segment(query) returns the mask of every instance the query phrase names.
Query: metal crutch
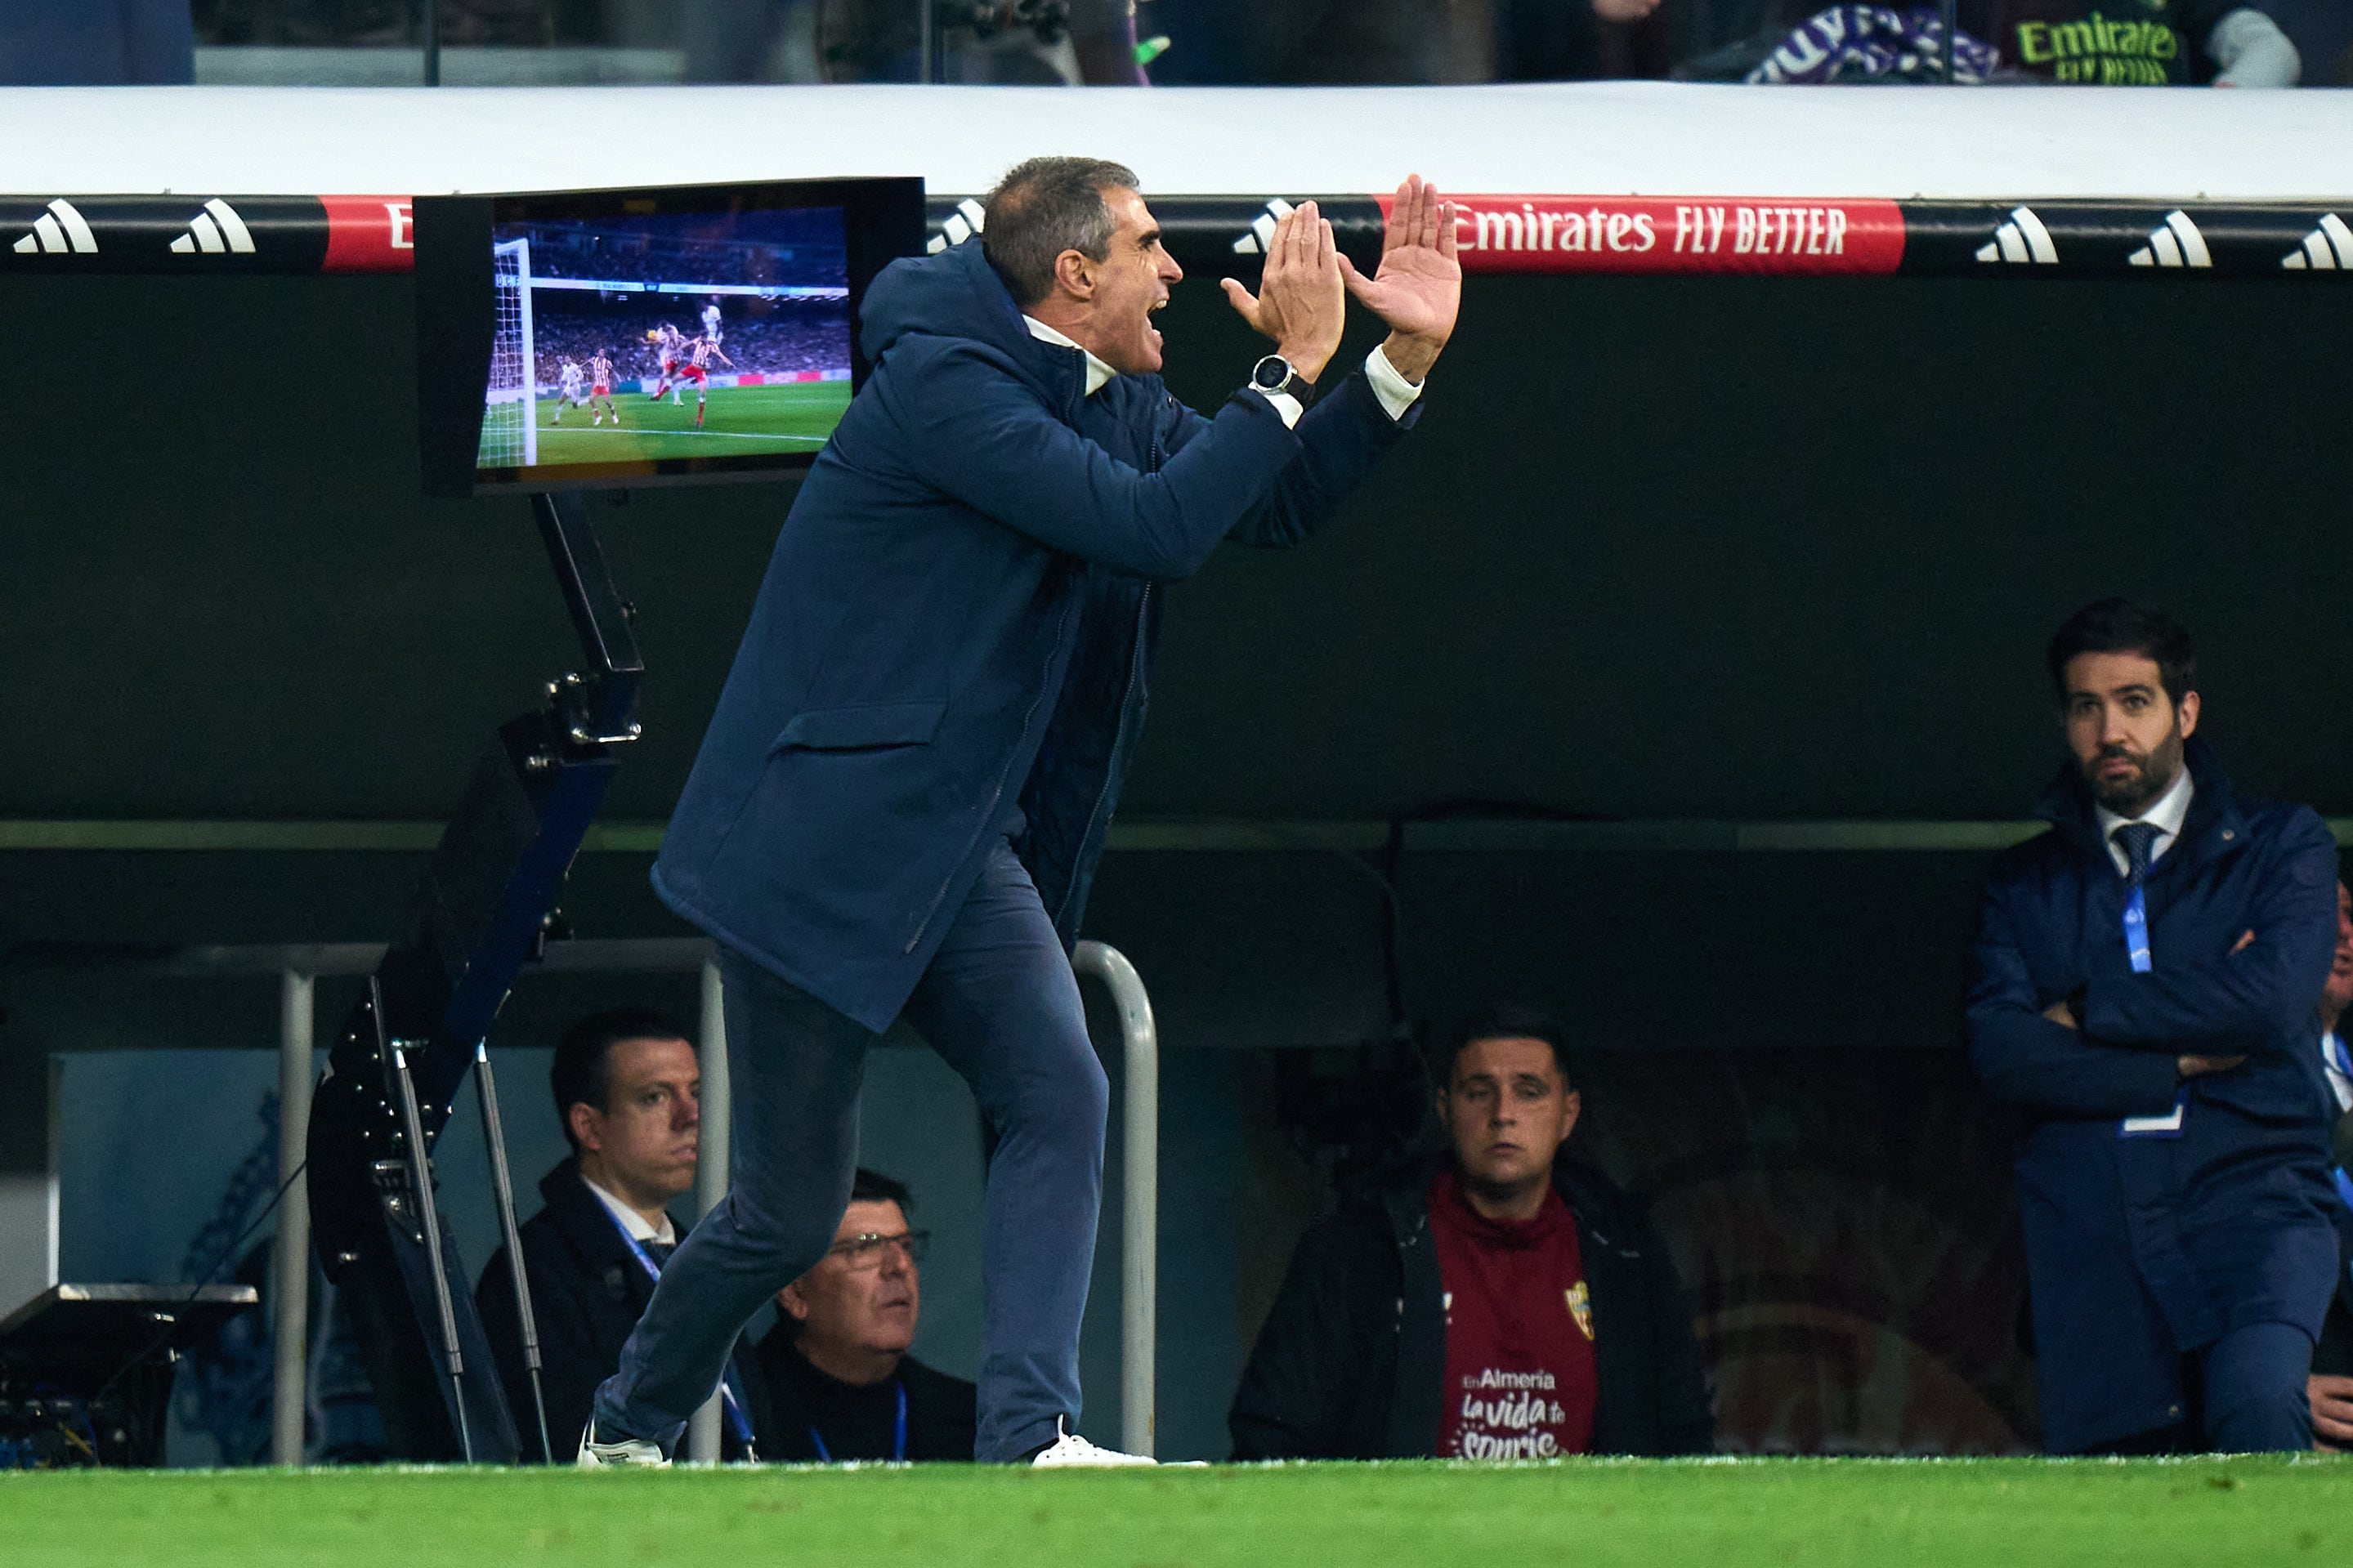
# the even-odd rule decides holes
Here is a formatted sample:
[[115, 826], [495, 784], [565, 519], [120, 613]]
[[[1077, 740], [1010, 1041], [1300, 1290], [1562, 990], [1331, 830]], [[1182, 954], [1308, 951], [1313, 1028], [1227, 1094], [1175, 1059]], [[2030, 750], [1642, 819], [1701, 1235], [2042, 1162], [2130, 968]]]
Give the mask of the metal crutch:
[[380, 982], [372, 974], [369, 983], [372, 1012], [380, 1048], [388, 1051], [398, 1082], [410, 1171], [430, 1269], [432, 1273], [462, 1458], [470, 1465], [473, 1458], [462, 1381], [463, 1364], [455, 1314], [441, 1248], [437, 1208], [413, 1079], [401, 1041], [387, 1038]]
[[554, 1465], [542, 1382], [542, 1357], [515, 1214], [515, 1206], [492, 1068], [484, 1042], [478, 1042], [475, 1054], [481, 1119], [490, 1153], [494, 1194], [518, 1310], [522, 1354], [530, 1380], [544, 1462]]

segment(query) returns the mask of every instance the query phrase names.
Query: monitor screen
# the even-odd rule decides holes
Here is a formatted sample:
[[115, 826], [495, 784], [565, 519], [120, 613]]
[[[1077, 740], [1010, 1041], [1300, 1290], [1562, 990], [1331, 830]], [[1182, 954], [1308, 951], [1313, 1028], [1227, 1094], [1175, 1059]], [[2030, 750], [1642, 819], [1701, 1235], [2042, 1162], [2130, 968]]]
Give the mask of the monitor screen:
[[[809, 182], [448, 199], [418, 208], [420, 384], [433, 384], [425, 395], [428, 478], [436, 489], [536, 489], [749, 477], [806, 464], [828, 439], [865, 374], [855, 341], [856, 308], [866, 282], [891, 258], [920, 249], [923, 220], [920, 181]], [[460, 287], [438, 286], [427, 256], [448, 258], [460, 246], [480, 250], [454, 256], [467, 275]], [[469, 426], [470, 470], [461, 487], [451, 470], [458, 423]], [[441, 352], [463, 357], [464, 375], [434, 363]], [[450, 405], [459, 385], [469, 387], [470, 418]], [[450, 221], [439, 245], [427, 244], [436, 216]]]

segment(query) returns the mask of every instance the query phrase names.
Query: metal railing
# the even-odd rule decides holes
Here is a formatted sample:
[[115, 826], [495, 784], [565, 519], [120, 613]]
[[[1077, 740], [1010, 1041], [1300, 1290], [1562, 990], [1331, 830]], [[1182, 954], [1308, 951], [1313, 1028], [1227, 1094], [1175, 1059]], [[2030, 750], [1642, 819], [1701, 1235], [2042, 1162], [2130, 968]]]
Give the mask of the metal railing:
[[1078, 942], [1072, 960], [1077, 973], [1102, 981], [1115, 1003], [1123, 1034], [1124, 1089], [1122, 1239], [1122, 1447], [1130, 1453], [1152, 1456], [1155, 1438], [1158, 1061], [1156, 1029], [1149, 997], [1135, 968], [1123, 953], [1101, 942]]
[[[279, 974], [280, 982], [280, 1182], [287, 1184], [272, 1258], [276, 1321], [271, 1458], [279, 1466], [300, 1466], [304, 1451], [311, 1241], [306, 1194], [296, 1175], [304, 1158], [309, 1104], [314, 1084], [315, 980], [322, 974], [360, 975], [372, 973], [383, 954], [379, 943], [337, 943], [286, 947], [190, 949], [158, 968], [174, 974]], [[1122, 1447], [1149, 1456], [1155, 1443], [1157, 1222], [1158, 1045], [1150, 999], [1135, 968], [1120, 952], [1098, 942], [1082, 942], [1072, 958], [1076, 973], [1103, 983], [1115, 1005], [1124, 1041], [1124, 1151], [1122, 1175]], [[733, 1135], [721, 981], [710, 942], [691, 938], [567, 942], [550, 946], [539, 973], [700, 973], [698, 1045], [703, 1088], [696, 1213], [706, 1213], [725, 1195]], [[720, 1450], [720, 1408], [715, 1396], [691, 1420], [684, 1452], [690, 1463], [716, 1463]]]

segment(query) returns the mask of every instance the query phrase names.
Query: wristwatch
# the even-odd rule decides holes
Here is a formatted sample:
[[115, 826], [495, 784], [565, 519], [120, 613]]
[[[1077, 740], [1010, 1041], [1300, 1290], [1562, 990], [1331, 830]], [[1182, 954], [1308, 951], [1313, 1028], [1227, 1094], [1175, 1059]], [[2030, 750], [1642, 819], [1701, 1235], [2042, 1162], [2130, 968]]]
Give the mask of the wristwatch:
[[1313, 399], [1314, 385], [1281, 354], [1268, 354], [1256, 363], [1250, 375], [1250, 385], [1265, 395], [1283, 395], [1291, 396], [1303, 407]]

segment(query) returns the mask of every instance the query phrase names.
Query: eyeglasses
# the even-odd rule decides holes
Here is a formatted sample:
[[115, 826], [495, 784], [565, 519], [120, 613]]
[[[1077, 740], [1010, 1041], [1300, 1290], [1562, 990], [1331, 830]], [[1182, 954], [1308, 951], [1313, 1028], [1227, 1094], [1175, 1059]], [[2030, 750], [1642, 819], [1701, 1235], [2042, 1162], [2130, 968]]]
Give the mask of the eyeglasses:
[[828, 1256], [839, 1258], [852, 1271], [868, 1271], [882, 1268], [887, 1252], [896, 1249], [909, 1264], [921, 1262], [930, 1239], [928, 1232], [911, 1230], [892, 1235], [863, 1233], [839, 1240], [828, 1248]]

